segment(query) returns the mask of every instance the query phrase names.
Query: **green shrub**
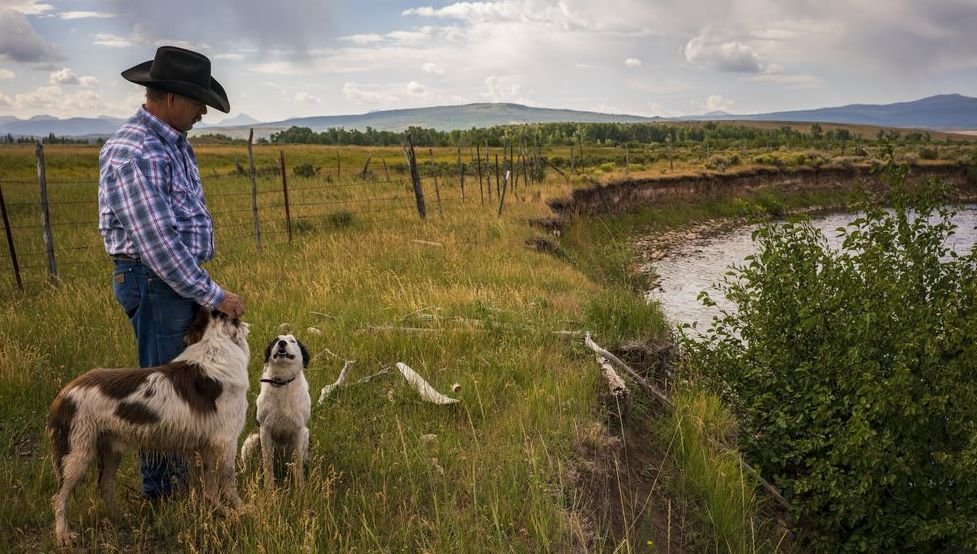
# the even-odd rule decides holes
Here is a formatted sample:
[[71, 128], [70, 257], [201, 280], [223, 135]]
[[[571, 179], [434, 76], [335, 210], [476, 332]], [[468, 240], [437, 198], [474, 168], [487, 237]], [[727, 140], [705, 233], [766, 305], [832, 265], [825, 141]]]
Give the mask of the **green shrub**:
[[306, 164], [301, 164], [294, 167], [293, 171], [296, 176], [302, 177], [306, 177], [310, 178], [316, 176], [320, 172], [321, 168], [310, 163], [304, 163]]
[[721, 288], [739, 309], [716, 319], [703, 337], [683, 336], [683, 341], [703, 379], [733, 405], [741, 425], [740, 444], [744, 452], [792, 503], [802, 536], [815, 552], [971, 552], [977, 549], [977, 408], [977, 254], [950, 255], [945, 241], [953, 231], [949, 212], [939, 204], [939, 190], [910, 199], [901, 189], [901, 174], [893, 189], [890, 211], [869, 207], [845, 229], [843, 251], [831, 251], [821, 233], [805, 223], [763, 227], [755, 233], [759, 250]]
[[937, 149], [932, 147], [925, 147], [919, 150], [919, 158], [925, 160], [934, 160], [939, 159], [939, 153]]

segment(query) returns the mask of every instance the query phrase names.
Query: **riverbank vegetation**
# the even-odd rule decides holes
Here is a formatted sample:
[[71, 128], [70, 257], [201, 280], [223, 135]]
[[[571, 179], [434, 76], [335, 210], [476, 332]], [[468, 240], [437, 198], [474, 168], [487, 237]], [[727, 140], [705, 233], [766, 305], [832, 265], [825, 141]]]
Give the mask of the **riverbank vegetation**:
[[737, 310], [726, 313], [701, 335], [689, 328], [684, 344], [691, 355], [691, 378], [704, 382], [730, 405], [738, 418], [737, 442], [745, 455], [788, 497], [802, 542], [821, 552], [957, 552], [977, 549], [977, 498], [972, 482], [972, 469], [977, 462], [977, 417], [975, 413], [977, 352], [972, 345], [977, 326], [977, 253], [954, 253], [947, 245], [953, 229], [939, 182], [931, 182], [912, 192], [904, 186], [905, 169], [892, 168], [887, 198], [891, 211], [867, 203], [844, 232], [843, 251], [831, 251], [820, 232], [803, 223], [762, 227], [757, 233], [758, 251], [721, 287], [724, 295], [735, 302]]

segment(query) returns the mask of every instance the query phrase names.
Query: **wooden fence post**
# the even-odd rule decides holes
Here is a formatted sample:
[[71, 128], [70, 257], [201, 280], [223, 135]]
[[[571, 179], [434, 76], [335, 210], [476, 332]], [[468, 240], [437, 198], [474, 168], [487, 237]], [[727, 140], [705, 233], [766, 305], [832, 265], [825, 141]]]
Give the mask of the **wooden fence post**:
[[439, 166], [436, 164], [433, 153], [433, 149], [429, 149], [429, 154], [431, 158], [432, 164], [434, 166], [433, 175], [437, 201], [438, 205], [439, 215], [443, 216], [443, 212], [439, 188], [439, 182], [438, 178], [439, 172]]
[[11, 259], [16, 282], [18, 289], [23, 291], [23, 285], [18, 262], [16, 255], [15, 246], [12, 235], [12, 230], [9, 221], [2, 189], [2, 178], [0, 178], [0, 213], [2, 213], [2, 218]]
[[495, 157], [495, 170], [496, 192], [497, 197], [501, 195], [500, 171], [498, 155], [496, 152]]
[[253, 220], [253, 225], [257, 251], [261, 253], [260, 222], [257, 201], [256, 178], [256, 172], [253, 151], [253, 128], [249, 131], [248, 148], [250, 168], [249, 174], [251, 185], [251, 205]]
[[481, 205], [484, 206], [485, 200], [482, 173], [481, 166], [480, 149], [478, 144], [476, 144], [476, 166], [479, 182]]
[[55, 257], [53, 235], [51, 230], [46, 178], [46, 170], [43, 145], [39, 140], [36, 144], [37, 170], [38, 182], [40, 191], [41, 213], [41, 219], [44, 243], [47, 255], [49, 274], [52, 284], [56, 284], [58, 279], [58, 272]]
[[504, 205], [505, 198], [507, 189], [509, 188], [510, 175], [513, 170], [510, 164], [510, 168], [505, 170], [505, 173], [503, 181], [502, 189], [499, 195], [499, 205], [498, 216], [501, 217]]
[[465, 201], [464, 174], [464, 166], [461, 158], [460, 143], [457, 147], [457, 152], [459, 171], [460, 185], [460, 189], [461, 200], [463, 204]]
[[418, 212], [422, 220], [426, 218], [426, 210], [423, 191], [417, 167], [415, 153], [411, 135], [408, 133], [406, 136], [406, 143], [403, 147], [408, 164], [409, 171], [414, 190], [417, 207]]
[[361, 180], [366, 180], [368, 175], [369, 166], [372, 159], [372, 154], [370, 154], [367, 159], [365, 163], [362, 171], [360, 175]]
[[341, 175], [341, 162], [340, 153], [338, 149], [336, 151], [337, 164], [337, 168], [336, 175], [337, 181], [340, 179]]
[[390, 179], [387, 165], [385, 161], [385, 158], [381, 158], [384, 170], [386, 181], [388, 184], [390, 181]]
[[280, 165], [284, 199], [285, 209], [286, 225], [288, 237], [288, 242], [290, 243], [292, 239], [292, 231], [290, 215], [290, 206], [287, 185], [286, 168], [285, 155], [283, 150], [280, 150]]

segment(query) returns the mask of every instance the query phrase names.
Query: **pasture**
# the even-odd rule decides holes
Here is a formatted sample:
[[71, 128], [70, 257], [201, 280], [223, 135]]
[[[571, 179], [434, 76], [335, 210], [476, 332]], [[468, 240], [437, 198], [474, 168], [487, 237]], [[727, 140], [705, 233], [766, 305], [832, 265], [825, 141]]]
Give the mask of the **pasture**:
[[[579, 344], [585, 330], [604, 346], [666, 340], [671, 332], [657, 307], [641, 301], [642, 280], [633, 273], [634, 257], [624, 225], [600, 218], [575, 224], [559, 239], [529, 221], [552, 216], [546, 200], [565, 197], [575, 188], [626, 177], [699, 172], [716, 152], [676, 148], [675, 161], [647, 148], [642, 159], [619, 148], [588, 148], [592, 163], [564, 177], [550, 170], [543, 182], [508, 190], [501, 217], [495, 180], [490, 195], [468, 167], [463, 201], [454, 148], [419, 149], [428, 218], [419, 219], [400, 148], [273, 146], [255, 147], [262, 250], [253, 237], [250, 182], [236, 167], [247, 164], [247, 150], [239, 146], [200, 146], [196, 151], [216, 231], [217, 257], [206, 266], [218, 283], [244, 296], [252, 331], [250, 372], [256, 385], [264, 343], [286, 329], [305, 341], [314, 357], [307, 371], [314, 403], [321, 387], [334, 381], [345, 360], [355, 360], [350, 382], [388, 370], [366, 382], [342, 388], [314, 409], [310, 423], [312, 454], [305, 488], [264, 489], [255, 466], [237, 474], [248, 511], [228, 516], [195, 495], [153, 506], [138, 498], [135, 455], [125, 457], [120, 475], [120, 500], [126, 520], [111, 524], [89, 478], [69, 505], [73, 525], [91, 551], [412, 551], [440, 552], [531, 551], [696, 551], [706, 547], [745, 552], [774, 550], [784, 535], [771, 527], [753, 481], [736, 470], [736, 451], [711, 447], [705, 437], [727, 435], [736, 424], [720, 404], [694, 388], [681, 395], [675, 413], [662, 415], [643, 397], [636, 400], [633, 432], [616, 435], [600, 399], [603, 388], [594, 355]], [[50, 283], [39, 225], [33, 146], [0, 147], [0, 176], [24, 279], [24, 292], [15, 288], [6, 242], [0, 250], [0, 486], [9, 496], [0, 506], [0, 543], [20, 552], [52, 549], [50, 498], [54, 488], [44, 424], [48, 407], [60, 387], [90, 367], [132, 366], [136, 361], [132, 330], [111, 294], [110, 270], [96, 227], [97, 147], [51, 146], [46, 152], [53, 233], [60, 280]], [[646, 227], [661, 229], [730, 212], [726, 206], [665, 206]], [[441, 391], [462, 401], [449, 407], [424, 403], [396, 372], [395, 363], [406, 363]], [[292, 240], [288, 239], [278, 164], [279, 149], [286, 152]], [[772, 152], [783, 164], [800, 163], [796, 152]], [[306, 163], [318, 172], [297, 177], [293, 169]], [[552, 253], [527, 246], [544, 242], [558, 245]], [[747, 168], [760, 153], [729, 153], [741, 156]]]

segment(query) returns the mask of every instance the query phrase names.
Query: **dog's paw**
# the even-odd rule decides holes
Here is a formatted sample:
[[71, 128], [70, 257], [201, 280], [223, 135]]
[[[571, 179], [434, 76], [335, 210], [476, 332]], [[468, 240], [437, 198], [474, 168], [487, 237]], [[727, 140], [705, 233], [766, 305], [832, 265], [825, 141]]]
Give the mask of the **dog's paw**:
[[77, 532], [69, 531], [56, 535], [56, 543], [59, 548], [68, 548], [76, 544], [78, 540], [79, 536]]

